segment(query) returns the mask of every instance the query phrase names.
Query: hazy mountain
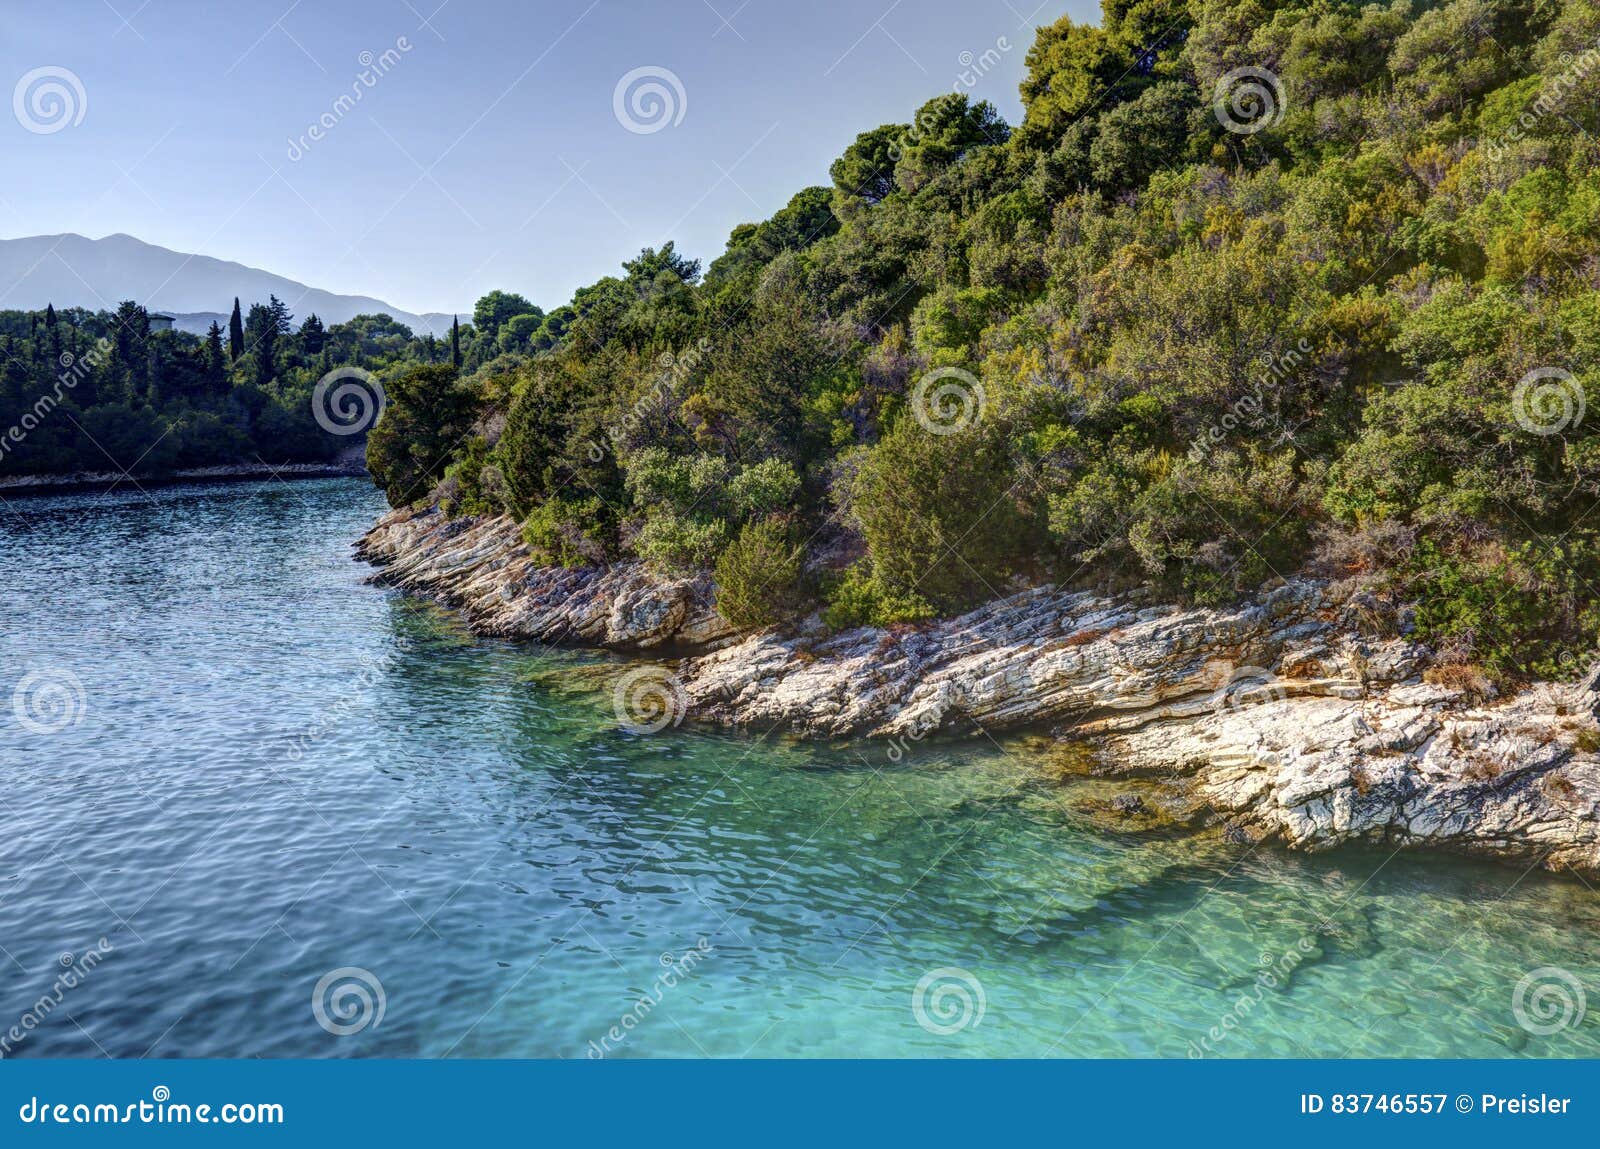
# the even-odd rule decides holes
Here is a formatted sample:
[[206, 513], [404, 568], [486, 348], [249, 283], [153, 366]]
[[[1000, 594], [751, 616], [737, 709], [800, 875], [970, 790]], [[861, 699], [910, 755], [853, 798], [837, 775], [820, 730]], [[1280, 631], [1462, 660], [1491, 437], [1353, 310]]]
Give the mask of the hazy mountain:
[[225, 326], [235, 296], [245, 308], [274, 294], [286, 302], [297, 319], [315, 312], [326, 324], [341, 323], [359, 314], [384, 313], [411, 327], [416, 334], [447, 335], [453, 316], [441, 313], [413, 314], [371, 297], [342, 295], [308, 287], [293, 280], [231, 261], [173, 251], [118, 233], [96, 240], [71, 233], [0, 240], [0, 309], [37, 309], [48, 304], [113, 310], [121, 300], [134, 299], [150, 310], [173, 315], [179, 328], [202, 334], [214, 318]]

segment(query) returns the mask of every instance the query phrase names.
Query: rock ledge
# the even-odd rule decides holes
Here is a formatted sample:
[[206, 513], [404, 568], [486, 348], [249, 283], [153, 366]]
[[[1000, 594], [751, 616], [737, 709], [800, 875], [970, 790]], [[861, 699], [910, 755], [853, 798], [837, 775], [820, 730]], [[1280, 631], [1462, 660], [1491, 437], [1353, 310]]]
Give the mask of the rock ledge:
[[1600, 672], [1574, 685], [1539, 684], [1508, 699], [1488, 701], [1430, 669], [1430, 651], [1405, 639], [1364, 636], [1359, 605], [1323, 583], [1292, 581], [1246, 604], [1223, 610], [1186, 609], [1040, 586], [926, 628], [861, 629], [826, 637], [762, 633], [741, 638], [715, 612], [706, 578], [661, 581], [635, 563], [574, 571], [536, 566], [508, 518], [449, 521], [431, 509], [387, 514], [357, 546], [358, 556], [383, 567], [379, 579], [457, 606], [481, 633], [627, 649], [689, 651], [672, 666], [690, 718], [709, 723], [820, 736], [917, 740], [937, 732], [958, 735], [1047, 726], [1062, 740], [1091, 749], [1097, 772], [1155, 779], [1182, 791], [1235, 837], [1319, 850], [1354, 840], [1400, 847], [1430, 846], [1600, 875]]

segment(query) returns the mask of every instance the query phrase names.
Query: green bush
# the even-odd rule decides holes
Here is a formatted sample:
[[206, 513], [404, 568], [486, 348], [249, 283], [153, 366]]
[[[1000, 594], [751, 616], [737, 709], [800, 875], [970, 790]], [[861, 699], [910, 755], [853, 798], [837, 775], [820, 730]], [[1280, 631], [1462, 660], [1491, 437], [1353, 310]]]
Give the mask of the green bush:
[[607, 519], [604, 506], [598, 498], [565, 498], [558, 496], [536, 507], [525, 519], [522, 528], [523, 539], [536, 559], [546, 564], [573, 567], [606, 562], [611, 556], [611, 542], [605, 530]]
[[482, 438], [474, 435], [462, 449], [456, 461], [447, 468], [441, 491], [441, 509], [449, 517], [493, 515], [507, 509], [509, 494], [498, 466], [492, 462], [490, 449]]
[[924, 622], [937, 616], [937, 611], [924, 599], [913, 592], [909, 593], [888, 588], [876, 579], [866, 565], [860, 564], [849, 568], [826, 588], [822, 620], [831, 629], [836, 631], [865, 626], [885, 627], [898, 624]]
[[1020, 484], [1012, 465], [1003, 427], [978, 415], [973, 423], [955, 434], [935, 434], [911, 417], [903, 417], [881, 443], [865, 453], [849, 487], [848, 507], [866, 542], [874, 581], [895, 599], [916, 596], [943, 612], [959, 611], [998, 594], [1035, 541], [1035, 525], [1019, 498]]
[[1594, 535], [1585, 533], [1551, 544], [1528, 542], [1507, 550], [1495, 545], [1443, 547], [1434, 540], [1420, 541], [1404, 571], [1406, 593], [1416, 601], [1416, 636], [1458, 659], [1477, 663], [1499, 681], [1569, 677], [1588, 668], [1600, 631], [1600, 606], [1590, 588], [1600, 577], [1600, 550]]
[[784, 522], [776, 518], [749, 521], [718, 559], [715, 568], [717, 610], [729, 622], [738, 627], [763, 627], [789, 619], [800, 610], [804, 600], [802, 592], [802, 555]]

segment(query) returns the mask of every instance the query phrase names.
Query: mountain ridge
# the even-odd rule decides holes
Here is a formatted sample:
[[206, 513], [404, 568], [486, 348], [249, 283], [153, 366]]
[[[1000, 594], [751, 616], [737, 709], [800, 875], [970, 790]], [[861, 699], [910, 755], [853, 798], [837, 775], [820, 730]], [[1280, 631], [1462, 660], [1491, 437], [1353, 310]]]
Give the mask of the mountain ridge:
[[119, 231], [94, 240], [73, 231], [53, 234], [0, 239], [0, 284], [10, 285], [0, 294], [0, 308], [37, 309], [50, 304], [112, 310], [123, 299], [135, 299], [151, 310], [174, 316], [177, 328], [201, 334], [219, 314], [224, 324], [236, 296], [245, 307], [277, 294], [299, 318], [315, 312], [327, 324], [342, 323], [360, 314], [386, 314], [412, 328], [415, 334], [447, 335], [454, 316], [448, 313], [410, 313], [375, 297], [329, 292], [266, 270], [215, 257], [176, 251]]

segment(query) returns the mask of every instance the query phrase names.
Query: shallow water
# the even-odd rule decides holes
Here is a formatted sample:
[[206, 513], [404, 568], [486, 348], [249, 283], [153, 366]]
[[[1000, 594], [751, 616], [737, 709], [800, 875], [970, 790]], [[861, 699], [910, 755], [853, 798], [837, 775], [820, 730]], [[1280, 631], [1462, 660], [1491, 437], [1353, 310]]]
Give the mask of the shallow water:
[[[0, 668], [0, 1054], [15, 1056], [959, 1056], [1599, 1056], [1600, 1020], [1579, 1015], [1583, 987], [1600, 987], [1600, 896], [1581, 883], [1515, 867], [1367, 850], [1305, 857], [1223, 843], [1109, 834], [1084, 811], [1106, 784], [1060, 780], [1025, 743], [927, 742], [891, 761], [883, 746], [824, 747], [679, 729], [646, 736], [621, 729], [606, 682], [617, 666], [604, 657], [473, 639], [447, 612], [368, 584], [347, 548], [382, 507], [365, 483], [336, 480], [9, 499], [0, 509], [4, 620]], [[1520, 980], [1550, 966], [1523, 994], [1520, 1022], [1513, 1000]]]

